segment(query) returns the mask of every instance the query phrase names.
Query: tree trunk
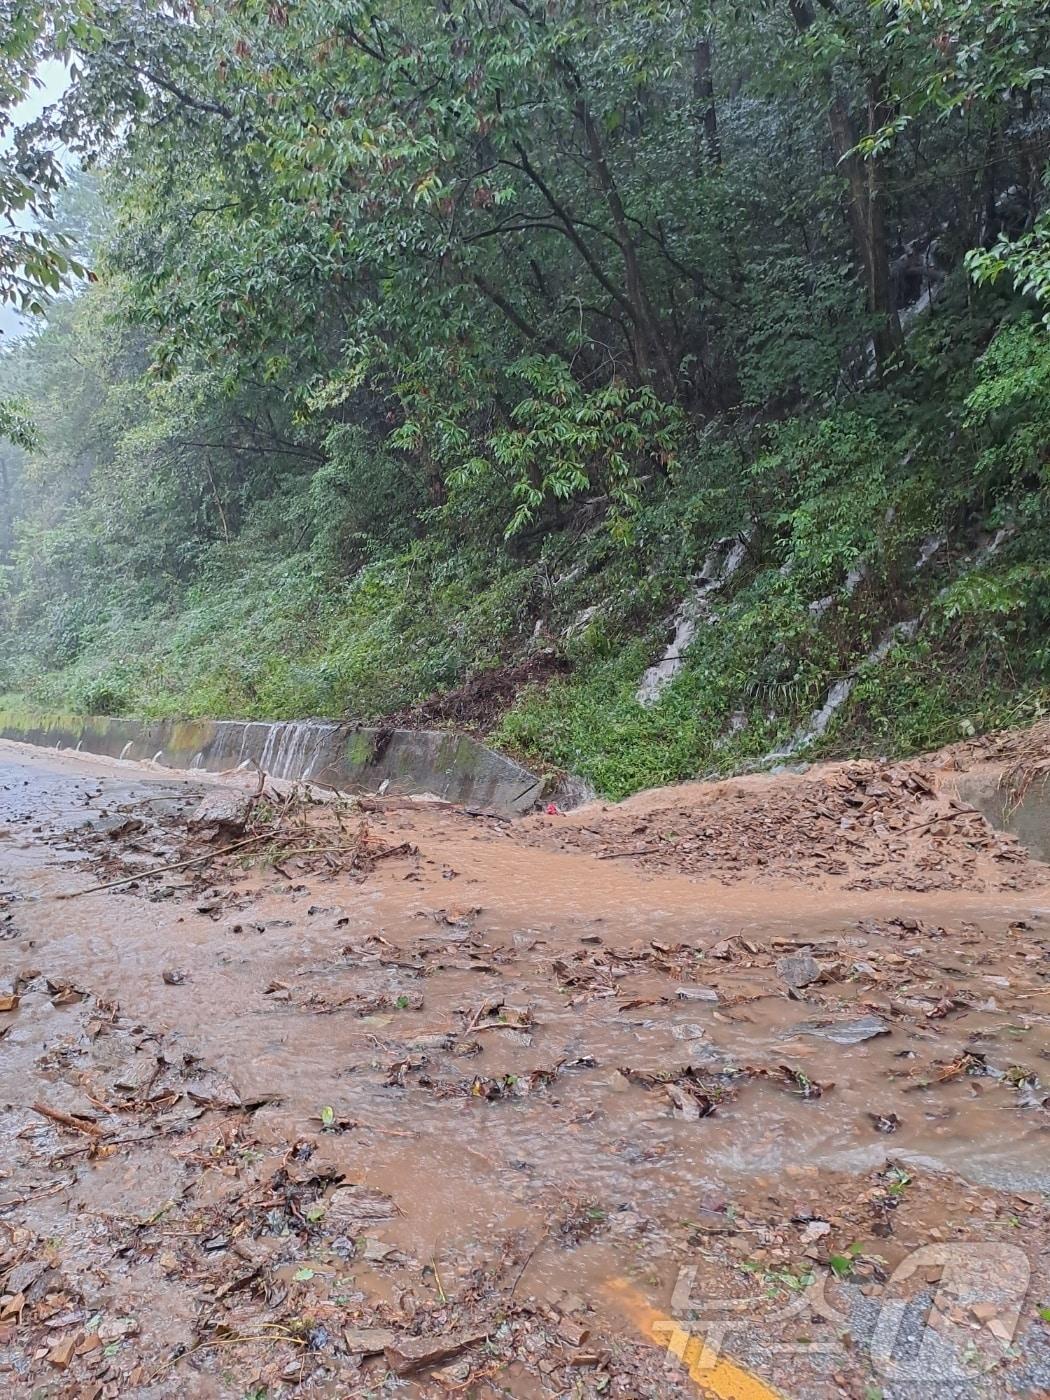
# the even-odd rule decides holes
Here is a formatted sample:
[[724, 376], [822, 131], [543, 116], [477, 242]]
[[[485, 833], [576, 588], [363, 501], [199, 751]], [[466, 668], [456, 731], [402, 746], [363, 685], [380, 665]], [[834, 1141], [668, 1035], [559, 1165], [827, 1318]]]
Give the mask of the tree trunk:
[[829, 107], [829, 121], [836, 158], [845, 171], [849, 188], [848, 217], [864, 280], [867, 304], [876, 321], [873, 337], [876, 368], [880, 375], [898, 355], [901, 341], [901, 330], [896, 308], [893, 303], [886, 201], [882, 165], [877, 158], [864, 159], [853, 152], [857, 138], [844, 98], [835, 93]]
[[695, 115], [696, 135], [694, 159], [698, 175], [706, 165], [718, 166], [721, 162], [721, 152], [717, 113], [714, 97], [712, 62], [712, 46], [710, 34], [707, 34], [694, 45], [693, 62], [693, 98]]
[[442, 469], [428, 449], [424, 447], [421, 453], [421, 458], [425, 487], [429, 504], [434, 508], [439, 508], [445, 505], [447, 500], [447, 487]]
[[[875, 155], [866, 159], [855, 153], [857, 137], [847, 102], [832, 77], [828, 114], [833, 151], [847, 178], [849, 191], [848, 218], [863, 277], [868, 308], [875, 319], [873, 342], [876, 372], [881, 376], [898, 357], [902, 338], [891, 282], [884, 162]], [[891, 115], [885, 100], [886, 74], [880, 73], [868, 78], [867, 135], [873, 135]], [[798, 32], [804, 35], [816, 19], [809, 0], [787, 0]]]
[[[627, 216], [614, 178], [607, 162], [600, 136], [583, 95], [576, 102], [576, 115], [586, 138], [594, 166], [616, 233], [616, 240], [623, 255], [627, 298], [639, 335], [639, 362], [650, 346], [655, 358], [658, 383], [665, 397], [674, 398], [676, 391], [676, 373], [660, 322], [647, 291], [636, 247], [630, 232]], [[649, 343], [644, 352], [641, 344], [643, 340]]]

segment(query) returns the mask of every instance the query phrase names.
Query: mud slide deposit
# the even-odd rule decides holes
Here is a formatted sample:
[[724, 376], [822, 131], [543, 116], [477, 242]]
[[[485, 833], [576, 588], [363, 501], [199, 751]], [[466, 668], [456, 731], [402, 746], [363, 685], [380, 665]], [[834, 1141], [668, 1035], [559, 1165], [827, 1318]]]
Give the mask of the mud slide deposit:
[[1050, 1178], [1050, 869], [984, 817], [964, 786], [1042, 780], [1050, 745], [1043, 733], [900, 765], [857, 764], [645, 794], [626, 803], [509, 821], [439, 802], [362, 796], [317, 803], [288, 783], [170, 773], [130, 763], [0, 743], [0, 1394], [64, 1397], [463, 1396], [476, 1397], [886, 1397], [1045, 1395], [1050, 1377], [1047, 1183]]

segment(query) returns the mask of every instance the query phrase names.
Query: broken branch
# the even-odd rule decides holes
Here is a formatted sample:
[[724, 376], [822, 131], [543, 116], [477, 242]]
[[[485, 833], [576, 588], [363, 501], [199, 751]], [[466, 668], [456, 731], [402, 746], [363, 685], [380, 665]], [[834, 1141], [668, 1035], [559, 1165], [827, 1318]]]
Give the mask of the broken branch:
[[107, 890], [158, 874], [187, 868], [194, 865], [206, 863], [255, 843], [272, 838], [272, 833], [266, 832], [242, 840], [219, 850], [185, 860], [153, 867], [113, 881], [79, 890], [65, 892], [55, 895], [56, 899], [69, 899], [88, 894]]

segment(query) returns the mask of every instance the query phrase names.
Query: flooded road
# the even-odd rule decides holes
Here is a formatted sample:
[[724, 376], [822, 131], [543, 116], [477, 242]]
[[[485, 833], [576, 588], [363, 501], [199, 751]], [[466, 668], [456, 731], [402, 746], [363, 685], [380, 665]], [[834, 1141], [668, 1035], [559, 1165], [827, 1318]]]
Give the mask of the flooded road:
[[113, 1396], [449, 1395], [490, 1396], [1045, 1395], [1050, 1369], [1047, 1184], [1050, 1180], [1050, 871], [1013, 853], [967, 812], [889, 809], [940, 798], [890, 774], [863, 781], [880, 853], [829, 865], [783, 844], [821, 821], [859, 843], [823, 789], [805, 788], [806, 822], [789, 816], [798, 788], [763, 784], [675, 794], [513, 824], [439, 804], [372, 801], [311, 806], [265, 791], [251, 819], [270, 826], [195, 832], [190, 819], [204, 796], [254, 790], [157, 769], [0, 744], [0, 1007], [0, 1281], [0, 1381], [14, 1394]]

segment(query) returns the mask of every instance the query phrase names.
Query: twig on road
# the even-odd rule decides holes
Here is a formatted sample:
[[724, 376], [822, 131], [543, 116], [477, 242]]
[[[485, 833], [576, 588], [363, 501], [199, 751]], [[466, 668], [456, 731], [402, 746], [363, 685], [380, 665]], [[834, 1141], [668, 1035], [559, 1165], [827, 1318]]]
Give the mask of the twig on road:
[[252, 836], [216, 851], [210, 852], [178, 862], [164, 864], [140, 871], [113, 881], [77, 890], [60, 893], [54, 896], [57, 899], [69, 899], [92, 893], [108, 890], [162, 873], [184, 869], [193, 865], [204, 863], [264, 840], [272, 839], [273, 832], [266, 832]]

